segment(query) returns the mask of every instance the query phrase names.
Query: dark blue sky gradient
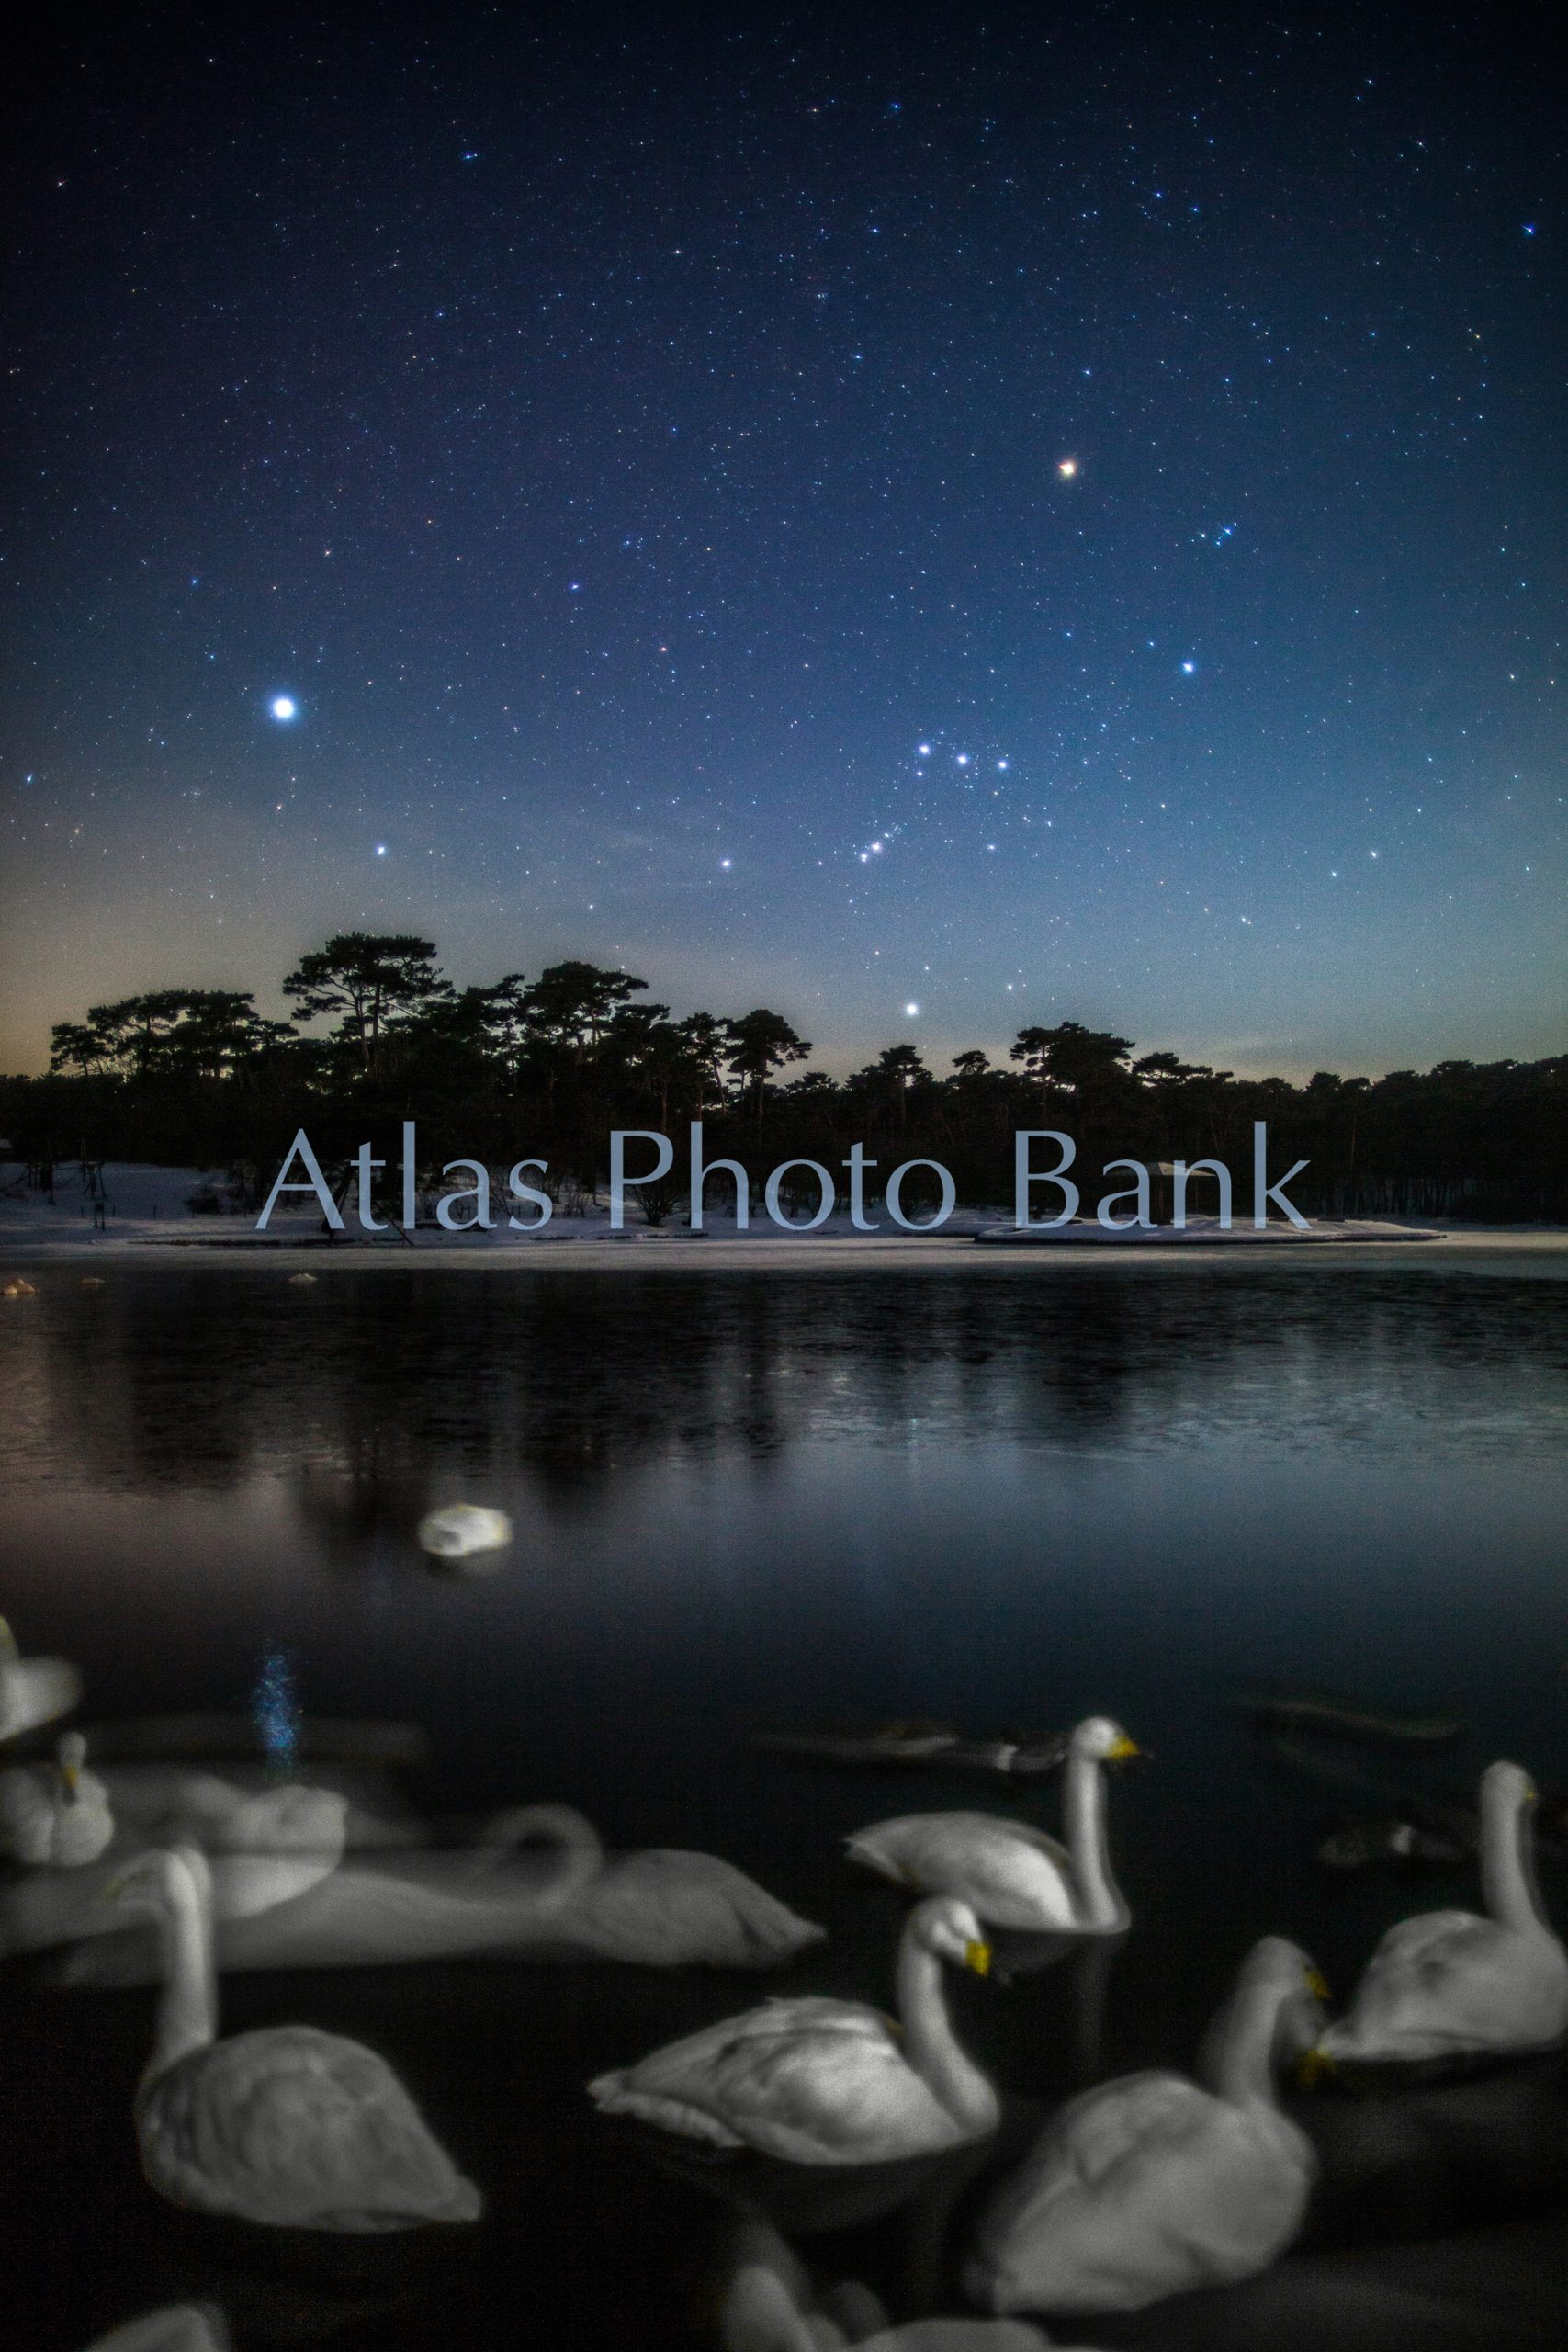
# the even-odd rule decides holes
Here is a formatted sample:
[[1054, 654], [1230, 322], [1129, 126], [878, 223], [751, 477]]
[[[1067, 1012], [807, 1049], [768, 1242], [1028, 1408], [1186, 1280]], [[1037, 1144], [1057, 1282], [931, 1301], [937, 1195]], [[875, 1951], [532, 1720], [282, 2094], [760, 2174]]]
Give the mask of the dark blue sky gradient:
[[906, 1036], [932, 1060], [1067, 1016], [1247, 1072], [1360, 1069], [1563, 1049], [1562, 688], [1561, 154], [1545, 60], [1506, 14], [1026, 7], [129, 11], [36, 44], [8, 172], [17, 184], [7, 501], [1, 1068], [41, 1067], [49, 1025], [102, 997], [173, 984], [255, 987], [265, 1007], [299, 951], [347, 926], [425, 930], [460, 982], [579, 955], [637, 971], [678, 1012], [776, 1005], [839, 1070]]

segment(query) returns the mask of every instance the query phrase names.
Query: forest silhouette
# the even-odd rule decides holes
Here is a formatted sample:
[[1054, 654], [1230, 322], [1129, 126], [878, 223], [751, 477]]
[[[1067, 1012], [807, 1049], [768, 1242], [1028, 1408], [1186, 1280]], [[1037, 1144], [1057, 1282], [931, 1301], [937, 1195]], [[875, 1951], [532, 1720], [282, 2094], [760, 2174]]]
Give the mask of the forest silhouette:
[[[1249, 1080], [1069, 1021], [1020, 1029], [1002, 1064], [975, 1047], [933, 1070], [910, 1042], [890, 1045], [844, 1080], [795, 1068], [813, 1051], [784, 1016], [764, 1006], [728, 1018], [700, 1011], [677, 1021], [638, 977], [576, 959], [458, 989], [441, 974], [435, 943], [416, 935], [349, 932], [304, 956], [281, 984], [292, 1020], [259, 1014], [252, 992], [165, 989], [97, 1005], [53, 1027], [48, 1076], [0, 1078], [0, 1114], [10, 1148], [40, 1181], [57, 1161], [135, 1160], [226, 1171], [228, 1199], [248, 1206], [265, 1191], [297, 1130], [307, 1127], [324, 1167], [344, 1169], [366, 1136], [394, 1149], [402, 1120], [418, 1122], [421, 1170], [475, 1154], [499, 1167], [525, 1153], [548, 1159], [547, 1190], [569, 1203], [603, 1184], [612, 1128], [679, 1132], [700, 1117], [710, 1158], [720, 1149], [761, 1180], [781, 1159], [811, 1159], [837, 1170], [857, 1140], [882, 1166], [929, 1157], [951, 1170], [961, 1202], [986, 1205], [1010, 1197], [1014, 1131], [1055, 1127], [1075, 1137], [1080, 1170], [1129, 1155], [1158, 1170], [1179, 1158], [1249, 1164], [1253, 1121], [1266, 1119], [1275, 1152], [1309, 1162], [1292, 1192], [1309, 1214], [1551, 1220], [1568, 1214], [1568, 1055], [1531, 1062], [1445, 1059], [1425, 1073]], [[670, 1212], [674, 1179], [641, 1195], [655, 1219]]]

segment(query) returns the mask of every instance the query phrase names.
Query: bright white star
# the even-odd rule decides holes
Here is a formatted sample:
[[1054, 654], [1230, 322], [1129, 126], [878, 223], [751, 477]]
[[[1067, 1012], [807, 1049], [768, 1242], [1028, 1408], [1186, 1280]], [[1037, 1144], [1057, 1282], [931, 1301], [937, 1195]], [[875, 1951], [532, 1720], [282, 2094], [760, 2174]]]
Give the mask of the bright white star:
[[269, 707], [272, 717], [277, 721], [286, 722], [292, 720], [298, 714], [298, 706], [294, 698], [287, 695], [278, 695], [272, 699]]
[[906, 1017], [914, 1017], [919, 1014], [920, 1007], [917, 1002], [908, 1002], [904, 1008]]

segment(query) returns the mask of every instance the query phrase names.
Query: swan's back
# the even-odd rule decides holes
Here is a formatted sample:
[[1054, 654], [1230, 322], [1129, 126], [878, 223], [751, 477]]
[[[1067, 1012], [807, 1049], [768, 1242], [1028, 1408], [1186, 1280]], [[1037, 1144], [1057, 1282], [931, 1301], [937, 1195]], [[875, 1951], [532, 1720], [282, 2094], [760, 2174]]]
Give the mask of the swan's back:
[[604, 1956], [655, 1965], [689, 1963], [758, 1968], [780, 1963], [823, 1939], [825, 1931], [792, 1912], [739, 1869], [717, 1857], [676, 1849], [646, 1849], [610, 1861], [570, 1907], [567, 1917]]
[[969, 2280], [971, 2292], [995, 2311], [1132, 2311], [1176, 2291], [1247, 2277], [1265, 2266], [1294, 2235], [1303, 2217], [1316, 2165], [1308, 2144], [1293, 2125], [1277, 2112], [1239, 2109], [1179, 2075], [1152, 2071], [1107, 2085], [1068, 2104], [982, 2215]]
[[137, 2123], [143, 2165], [151, 2184], [175, 2203], [280, 2226], [361, 2232], [478, 2218], [482, 2200], [434, 2137], [395, 2073], [376, 2052], [355, 2041], [300, 2025], [250, 2031], [190, 2052], [145, 2086], [137, 2102]]
[[812, 1996], [776, 2000], [658, 2050], [633, 2066], [599, 2077], [588, 2087], [600, 2107], [731, 2146], [748, 2144], [791, 2160], [819, 2164], [865, 2162], [884, 2141], [891, 2156], [910, 2153], [909, 2127], [918, 2127], [921, 2148], [940, 2147], [964, 2136], [904, 2057], [894, 2023], [864, 2005]]
[[1389, 1928], [1372, 1953], [1348, 2013], [1323, 2036], [1320, 2046], [1334, 2058], [1422, 2060], [1490, 2048], [1536, 2047], [1554, 2041], [1568, 2029], [1568, 1962], [1560, 1944], [1547, 1932], [1513, 1928], [1481, 1915], [1452, 1909], [1419, 1915]]
[[968, 1811], [947, 1811], [895, 1817], [854, 1833], [847, 1842], [851, 1858], [897, 1882], [914, 1883], [930, 1892], [953, 1894], [971, 1903], [983, 1920], [1038, 1928], [1046, 1917], [1066, 1928], [1077, 1925], [1077, 1880], [1071, 1857], [1062, 1845], [1034, 1826], [998, 1815]]

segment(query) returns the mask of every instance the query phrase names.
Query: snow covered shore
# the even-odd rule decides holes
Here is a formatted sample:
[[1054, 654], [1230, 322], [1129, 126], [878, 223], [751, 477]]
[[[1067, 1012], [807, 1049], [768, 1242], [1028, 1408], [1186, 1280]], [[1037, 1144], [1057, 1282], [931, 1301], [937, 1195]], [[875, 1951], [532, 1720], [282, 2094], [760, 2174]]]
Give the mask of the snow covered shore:
[[856, 1231], [843, 1214], [809, 1232], [790, 1236], [759, 1215], [742, 1234], [731, 1216], [710, 1211], [705, 1233], [693, 1236], [682, 1222], [611, 1233], [606, 1204], [587, 1204], [579, 1215], [560, 1213], [536, 1236], [507, 1229], [462, 1235], [423, 1224], [409, 1241], [394, 1228], [377, 1235], [326, 1236], [317, 1209], [276, 1211], [266, 1234], [255, 1233], [254, 1216], [203, 1206], [222, 1193], [221, 1177], [190, 1169], [110, 1162], [103, 1171], [104, 1222], [96, 1228], [92, 1199], [73, 1162], [57, 1167], [53, 1200], [27, 1187], [21, 1166], [0, 1162], [0, 1266], [62, 1258], [79, 1261], [179, 1253], [184, 1261], [263, 1262], [288, 1268], [397, 1263], [614, 1266], [619, 1264], [846, 1266], [1039, 1266], [1093, 1258], [1205, 1264], [1264, 1250], [1314, 1253], [1337, 1248], [1359, 1262], [1375, 1263], [1383, 1254], [1495, 1259], [1522, 1251], [1568, 1260], [1568, 1233], [1553, 1227], [1456, 1228], [1444, 1234], [1425, 1227], [1370, 1220], [1320, 1221], [1305, 1234], [1279, 1223], [1260, 1233], [1240, 1220], [1225, 1234], [1213, 1218], [1192, 1217], [1186, 1227], [1108, 1232], [1091, 1220], [1048, 1232], [1019, 1232], [1004, 1211], [960, 1211], [935, 1235]]

